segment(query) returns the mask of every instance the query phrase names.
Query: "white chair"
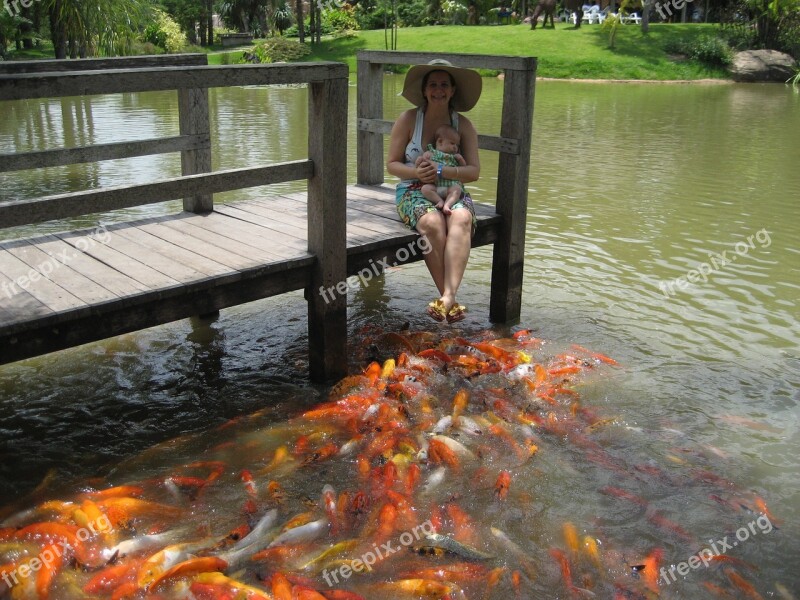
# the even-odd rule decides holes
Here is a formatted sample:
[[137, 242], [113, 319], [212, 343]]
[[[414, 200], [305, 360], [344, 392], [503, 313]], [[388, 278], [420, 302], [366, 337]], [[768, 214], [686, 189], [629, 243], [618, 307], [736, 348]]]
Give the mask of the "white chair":
[[632, 22], [637, 25], [641, 23], [641, 18], [636, 11], [629, 14], [622, 14], [620, 19], [621, 23], [626, 24]]

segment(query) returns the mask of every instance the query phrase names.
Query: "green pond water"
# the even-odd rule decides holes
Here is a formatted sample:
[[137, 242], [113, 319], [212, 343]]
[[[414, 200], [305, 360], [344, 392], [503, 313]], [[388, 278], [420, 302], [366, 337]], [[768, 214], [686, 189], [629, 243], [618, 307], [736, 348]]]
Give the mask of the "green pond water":
[[[800, 206], [800, 94], [784, 85], [700, 85], [590, 84], [546, 81], [537, 83], [529, 195], [522, 325], [561, 348], [575, 343], [615, 358], [621, 366], [583, 387], [585, 402], [618, 421], [605, 432], [605, 443], [638, 464], [664, 467], [669, 456], [703, 455], [707, 469], [764, 499], [781, 526], [755, 535], [727, 553], [761, 567], [747, 576], [764, 597], [799, 597], [800, 510], [798, 406], [800, 402]], [[187, 320], [0, 368], [0, 507], [19, 500], [47, 475], [51, 495], [92, 477], [154, 469], [170, 452], [141, 451], [182, 435], [189, 455], [226, 438], [214, 429], [225, 420], [268, 407], [269, 422], [324, 399], [326, 390], [306, 382], [306, 303], [299, 292], [225, 310], [213, 321]], [[0, 153], [178, 134], [172, 93], [147, 94], [0, 104]], [[211, 90], [215, 170], [306, 157], [306, 90], [288, 87]], [[603, 525], [630, 549], [673, 544], [628, 507], [587, 493], [616, 482], [613, 472], [574, 470], [580, 456], [567, 454], [571, 467], [553, 462], [546, 478], [522, 474], [519, 481], [541, 500], [535, 525], [556, 533], [565, 519], [586, 532]], [[436, 291], [421, 263], [390, 270], [374, 284], [351, 292], [347, 302], [354, 369], [364, 368], [364, 331], [439, 330], [423, 313]], [[94, 186], [118, 185], [180, 175], [178, 156], [159, 156], [0, 175], [0, 202]], [[758, 513], [722, 509], [712, 497], [720, 491], [697, 484], [669, 492], [652, 481], [650, 493], [664, 514], [700, 539], [720, 538], [758, 518]], [[487, 333], [491, 248], [474, 250], [458, 300], [469, 307], [469, 318], [454, 331], [466, 337]], [[481, 133], [498, 133], [503, 84], [486, 79], [480, 104], [468, 115]], [[92, 225], [175, 211], [178, 204], [169, 203], [74, 220], [74, 225]], [[468, 186], [477, 201], [491, 202], [496, 184], [497, 156], [483, 151], [481, 180]], [[399, 77], [386, 76], [385, 113], [388, 119], [406, 108]], [[705, 597], [696, 572], [662, 592], [668, 598]], [[303, 187], [297, 183], [217, 195], [216, 202], [229, 202]], [[349, 181], [355, 181], [355, 86], [350, 87]], [[63, 222], [0, 232], [3, 239], [65, 228]], [[519, 540], [531, 524], [523, 518], [506, 525]], [[559, 472], [566, 481], [579, 476], [585, 485], [559, 485]], [[319, 494], [318, 481], [308, 481], [309, 495]], [[673, 552], [671, 562], [689, 558]]]

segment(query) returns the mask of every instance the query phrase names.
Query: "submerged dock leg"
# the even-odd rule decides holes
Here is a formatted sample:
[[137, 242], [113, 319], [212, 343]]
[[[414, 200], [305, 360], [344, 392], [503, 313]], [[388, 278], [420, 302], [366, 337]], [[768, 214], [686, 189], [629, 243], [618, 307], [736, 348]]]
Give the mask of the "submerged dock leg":
[[346, 247], [347, 109], [348, 79], [342, 78], [309, 84], [309, 158], [314, 162], [314, 174], [308, 185], [308, 251], [318, 257], [312, 271], [312, 282], [305, 294], [308, 302], [310, 375], [313, 381], [322, 381], [342, 377], [347, 373], [347, 313], [346, 270]]
[[516, 137], [520, 140], [519, 151], [516, 155], [501, 153], [498, 168], [498, 190], [496, 202], [497, 213], [503, 216], [503, 225], [500, 237], [494, 244], [491, 284], [490, 311], [490, 321], [498, 323], [515, 323], [520, 319], [525, 250], [525, 232], [526, 222], [534, 91], [536, 71], [535, 66], [529, 70], [506, 70], [504, 82], [504, 101], [501, 128], [501, 137]]

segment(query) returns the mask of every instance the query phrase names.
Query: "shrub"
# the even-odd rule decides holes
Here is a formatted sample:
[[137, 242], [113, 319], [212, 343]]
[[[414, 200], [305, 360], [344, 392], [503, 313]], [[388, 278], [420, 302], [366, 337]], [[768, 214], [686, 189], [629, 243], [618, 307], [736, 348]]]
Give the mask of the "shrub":
[[290, 27], [293, 21], [293, 13], [285, 1], [279, 6], [278, 6], [272, 16], [272, 20], [274, 27], [278, 30], [281, 35]]
[[407, 27], [418, 27], [435, 24], [431, 16], [429, 3], [425, 0], [412, 0], [409, 2], [398, 3], [397, 10], [400, 25]]
[[334, 10], [324, 11], [322, 15], [323, 32], [327, 26], [333, 33], [348, 30], [359, 30], [359, 24], [354, 15], [352, 10], [342, 9], [332, 9]]
[[716, 37], [705, 36], [698, 39], [692, 46], [691, 58], [712, 66], [727, 66], [731, 64], [733, 59], [731, 50], [727, 43], [723, 39]]
[[307, 45], [281, 37], [274, 37], [259, 43], [255, 47], [252, 54], [262, 63], [287, 62], [298, 60], [312, 52]]
[[164, 49], [167, 53], [178, 53], [184, 50], [188, 43], [185, 35], [181, 30], [177, 22], [172, 19], [169, 15], [159, 9], [153, 9], [155, 21], [146, 28], [143, 37], [143, 42], [149, 42], [154, 45]]

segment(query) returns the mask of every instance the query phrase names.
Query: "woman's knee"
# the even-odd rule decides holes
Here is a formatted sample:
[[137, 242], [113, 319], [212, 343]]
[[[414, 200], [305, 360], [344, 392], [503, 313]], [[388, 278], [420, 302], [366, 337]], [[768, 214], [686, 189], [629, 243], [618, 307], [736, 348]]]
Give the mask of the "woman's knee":
[[429, 239], [435, 239], [443, 237], [446, 232], [446, 225], [443, 214], [438, 211], [430, 211], [421, 217], [417, 222], [416, 228], [417, 232]]
[[472, 215], [470, 211], [464, 208], [460, 208], [452, 211], [452, 212], [448, 217], [447, 226], [448, 224], [448, 232], [456, 229], [461, 230], [471, 231], [472, 223]]

